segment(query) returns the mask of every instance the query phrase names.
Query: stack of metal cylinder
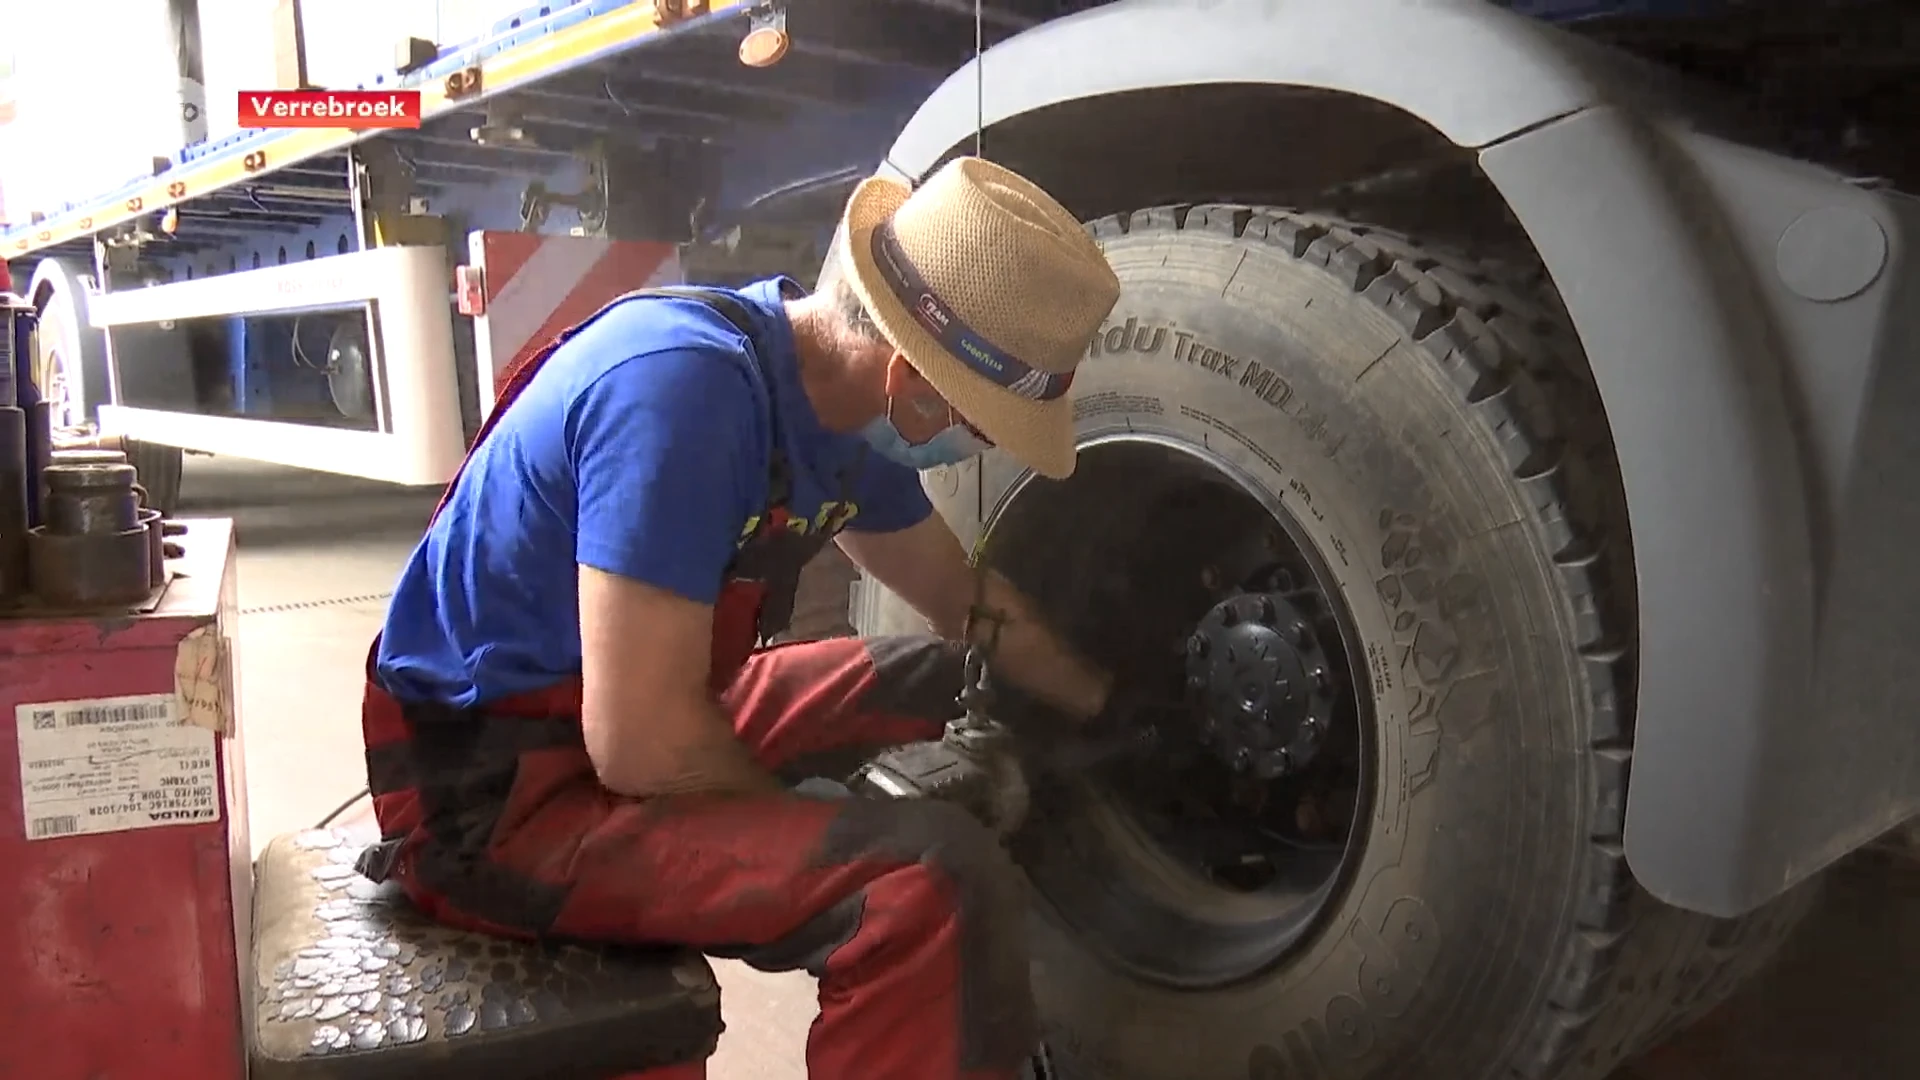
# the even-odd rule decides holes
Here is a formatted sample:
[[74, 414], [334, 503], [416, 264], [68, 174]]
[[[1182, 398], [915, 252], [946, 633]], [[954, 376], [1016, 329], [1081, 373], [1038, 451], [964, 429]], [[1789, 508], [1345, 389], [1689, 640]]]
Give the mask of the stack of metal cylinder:
[[136, 472], [122, 452], [106, 450], [53, 451], [49, 404], [41, 398], [32, 373], [34, 309], [20, 298], [0, 293], [0, 608], [110, 610], [144, 603], [165, 580], [166, 526], [158, 511], [142, 507]]

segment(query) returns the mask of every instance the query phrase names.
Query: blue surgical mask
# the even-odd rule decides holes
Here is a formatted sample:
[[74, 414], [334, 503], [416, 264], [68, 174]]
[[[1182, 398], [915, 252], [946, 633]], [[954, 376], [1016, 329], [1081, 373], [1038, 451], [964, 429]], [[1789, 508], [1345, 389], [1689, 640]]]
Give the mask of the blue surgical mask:
[[889, 398], [887, 411], [863, 427], [860, 433], [875, 451], [885, 458], [920, 471], [956, 464], [985, 452], [992, 447], [957, 420], [924, 443], [914, 444], [907, 441], [892, 420], [893, 399]]

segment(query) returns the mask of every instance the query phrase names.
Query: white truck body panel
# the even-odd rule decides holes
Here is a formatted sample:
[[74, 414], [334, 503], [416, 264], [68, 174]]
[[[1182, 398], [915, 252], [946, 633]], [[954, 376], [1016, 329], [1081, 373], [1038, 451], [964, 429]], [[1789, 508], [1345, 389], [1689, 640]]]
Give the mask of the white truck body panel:
[[451, 476], [465, 452], [444, 250], [434, 246], [377, 249], [225, 275], [94, 295], [88, 312], [95, 328], [120, 327], [202, 317], [339, 308], [371, 302], [377, 307], [369, 343], [376, 414], [390, 417], [385, 431], [358, 431], [312, 425], [102, 405], [99, 419], [103, 432], [209, 452], [404, 484], [442, 483]]

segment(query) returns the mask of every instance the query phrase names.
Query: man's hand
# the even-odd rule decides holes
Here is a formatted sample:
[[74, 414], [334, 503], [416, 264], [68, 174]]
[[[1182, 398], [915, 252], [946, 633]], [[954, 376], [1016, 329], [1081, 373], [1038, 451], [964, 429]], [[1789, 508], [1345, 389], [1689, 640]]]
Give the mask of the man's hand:
[[579, 567], [579, 603], [584, 682], [583, 725], [586, 747], [603, 784], [615, 793], [635, 797], [696, 792], [762, 793], [783, 790], [776, 779], [755, 761], [713, 699], [707, 686], [711, 662], [713, 609], [650, 585], [583, 565]]
[[971, 620], [976, 644], [992, 644], [992, 670], [1001, 678], [1078, 719], [1094, 717], [1106, 705], [1111, 679], [1078, 655], [1046, 625], [1030, 600], [1003, 577], [990, 571], [978, 578], [958, 540], [937, 512], [913, 527], [890, 533], [842, 532], [837, 542], [855, 563], [925, 616], [938, 635], [964, 641]]

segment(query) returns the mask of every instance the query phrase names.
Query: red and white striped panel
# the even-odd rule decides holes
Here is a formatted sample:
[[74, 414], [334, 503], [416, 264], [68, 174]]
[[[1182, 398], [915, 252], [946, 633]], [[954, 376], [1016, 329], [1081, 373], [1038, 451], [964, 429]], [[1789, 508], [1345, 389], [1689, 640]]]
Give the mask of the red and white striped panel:
[[[584, 320], [614, 298], [635, 289], [684, 283], [676, 245], [668, 243], [478, 230], [469, 234], [468, 284], [477, 285], [479, 297], [463, 296], [462, 310], [475, 309], [475, 334], [481, 416], [488, 414], [496, 400], [500, 377], [514, 361], [541, 348], [560, 332]], [[479, 281], [470, 281], [476, 269]]]

